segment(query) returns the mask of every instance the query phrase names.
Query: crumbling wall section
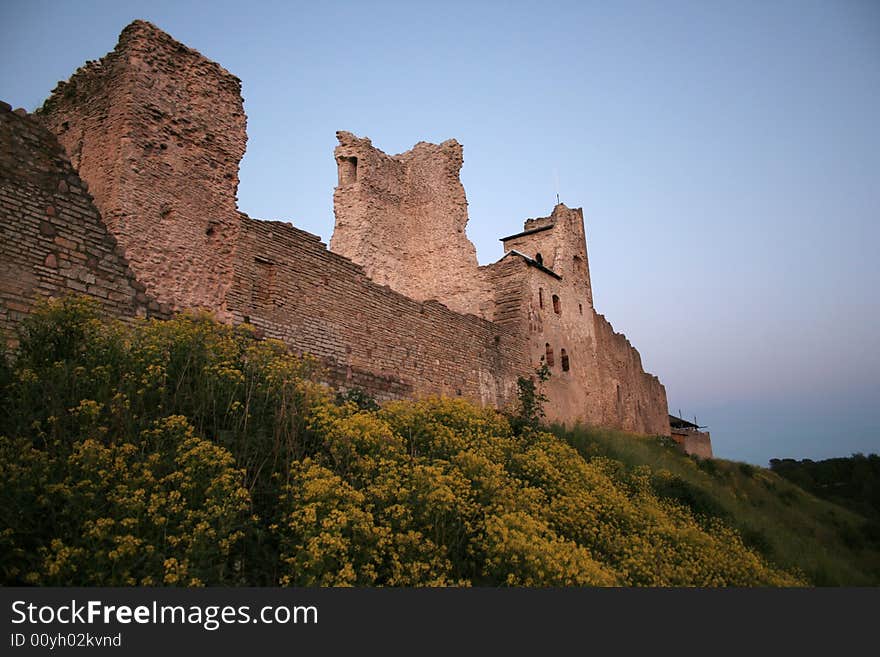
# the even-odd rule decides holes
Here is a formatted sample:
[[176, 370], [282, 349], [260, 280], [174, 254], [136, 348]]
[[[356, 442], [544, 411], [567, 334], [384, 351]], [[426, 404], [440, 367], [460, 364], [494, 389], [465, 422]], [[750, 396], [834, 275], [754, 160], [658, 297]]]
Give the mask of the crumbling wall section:
[[236, 202], [239, 162], [245, 151], [246, 135], [240, 80], [146, 21], [136, 21], [124, 29], [115, 50], [100, 60], [85, 64], [66, 83], [61, 81], [37, 115], [57, 136], [84, 180], [88, 183], [107, 226], [121, 244], [134, 270], [151, 293], [174, 308], [205, 307], [225, 316], [225, 299], [232, 282], [232, 264], [238, 229]]
[[459, 176], [463, 160], [462, 147], [456, 140], [448, 140], [438, 145], [422, 142], [406, 153], [390, 156], [373, 146], [370, 140], [345, 132], [337, 132], [339, 143], [335, 151], [339, 181], [334, 193], [335, 228], [331, 241], [331, 250], [361, 265], [370, 278], [416, 300], [438, 300], [456, 312], [480, 314], [483, 295], [475, 248], [466, 235], [467, 201]]
[[470, 315], [461, 315], [436, 302], [418, 302], [369, 279], [361, 267], [326, 248], [319, 238], [283, 222], [257, 221], [243, 215], [242, 228], [235, 264], [235, 283], [229, 298], [229, 310], [235, 321], [252, 323], [263, 336], [281, 339], [298, 350], [318, 356], [327, 368], [329, 381], [345, 388], [361, 388], [380, 400], [431, 395], [462, 396], [487, 406], [503, 407], [515, 398], [517, 376], [527, 373], [528, 357], [518, 336], [503, 327]]
[[0, 103], [0, 334], [6, 343], [15, 341], [15, 326], [32, 311], [35, 301], [42, 298], [76, 294], [88, 295], [97, 299], [109, 315], [124, 318], [151, 315], [165, 316], [168, 310], [147, 295], [144, 286], [136, 280], [115, 239], [106, 229], [85, 185], [74, 170], [54, 136], [25, 113], [12, 113], [8, 104]]

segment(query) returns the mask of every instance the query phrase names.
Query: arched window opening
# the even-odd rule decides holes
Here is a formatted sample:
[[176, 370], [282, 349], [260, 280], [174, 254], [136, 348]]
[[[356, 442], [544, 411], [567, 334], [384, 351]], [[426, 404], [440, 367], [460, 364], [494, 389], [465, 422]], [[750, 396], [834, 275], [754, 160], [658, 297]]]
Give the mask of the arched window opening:
[[539, 251], [535, 256], [535, 259], [538, 264], [543, 265], [543, 259], [542, 255]]
[[560, 300], [558, 295], [553, 294], [552, 299], [553, 309], [555, 314], [560, 314], [561, 312]]
[[554, 366], [555, 362], [553, 350], [549, 343], [545, 343], [545, 356], [546, 364], [550, 367]]
[[569, 357], [565, 349], [564, 348], [560, 350], [561, 366], [563, 371], [566, 372], [570, 370], [570, 366]]
[[543, 289], [539, 288], [538, 292], [539, 300], [539, 308], [543, 309], [544, 305], [543, 298]]

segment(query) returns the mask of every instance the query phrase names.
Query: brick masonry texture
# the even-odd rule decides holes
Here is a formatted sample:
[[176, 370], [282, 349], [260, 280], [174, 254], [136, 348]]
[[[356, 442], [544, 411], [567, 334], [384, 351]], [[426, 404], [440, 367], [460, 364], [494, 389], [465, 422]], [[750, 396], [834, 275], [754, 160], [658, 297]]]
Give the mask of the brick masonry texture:
[[[3, 327], [8, 330], [29, 310], [34, 297], [72, 290], [100, 297], [110, 313], [128, 317], [193, 308], [210, 308], [223, 321], [255, 325], [258, 335], [281, 339], [298, 352], [313, 354], [324, 363], [327, 383], [343, 389], [361, 388], [381, 400], [429, 395], [462, 396], [498, 408], [514, 401], [517, 380], [545, 362], [553, 373], [546, 385], [548, 419], [620, 428], [643, 433], [670, 435], [664, 387], [655, 376], [644, 373], [638, 352], [593, 307], [582, 210], [558, 205], [548, 217], [526, 220], [523, 233], [504, 240], [506, 256], [492, 265], [478, 266], [475, 249], [466, 236], [467, 202], [459, 177], [464, 155], [459, 142], [420, 143], [406, 153], [390, 157], [361, 137], [339, 131], [335, 156], [340, 176], [334, 196], [336, 223], [330, 251], [317, 237], [285, 223], [252, 219], [236, 208], [238, 167], [247, 139], [239, 79], [148, 23], [137, 20], [122, 32], [117, 48], [98, 62], [89, 62], [56, 88], [34, 119], [3, 111], [2, 197], [4, 241], [0, 288]], [[89, 185], [94, 204], [74, 169]]]
[[528, 357], [518, 336], [503, 327], [470, 315], [459, 314], [436, 302], [418, 302], [370, 280], [361, 267], [330, 251], [314, 236], [284, 223], [261, 221], [243, 217], [234, 282], [228, 305], [236, 321], [250, 321], [266, 336], [278, 338], [322, 359], [330, 372], [332, 381], [343, 388], [363, 388], [381, 400], [429, 395], [464, 396], [486, 405], [501, 406], [515, 398], [517, 376], [528, 374]]
[[24, 112], [11, 112], [5, 103], [0, 103], [0, 331], [5, 342], [14, 343], [16, 339], [15, 327], [30, 312], [36, 299], [69, 293], [88, 295], [98, 299], [108, 314], [124, 318], [140, 316], [167, 316], [169, 308], [151, 298], [136, 279], [115, 238], [107, 231], [85, 185], [71, 166], [55, 137]]

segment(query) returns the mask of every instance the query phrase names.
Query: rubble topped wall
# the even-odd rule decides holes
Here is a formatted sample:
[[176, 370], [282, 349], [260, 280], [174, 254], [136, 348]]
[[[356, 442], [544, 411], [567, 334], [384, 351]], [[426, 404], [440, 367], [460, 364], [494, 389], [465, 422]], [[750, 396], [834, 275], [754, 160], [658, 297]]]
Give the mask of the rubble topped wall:
[[331, 249], [361, 265], [370, 278], [416, 300], [437, 300], [456, 312], [479, 314], [483, 294], [475, 247], [466, 236], [467, 202], [459, 174], [463, 161], [462, 147], [456, 140], [448, 140], [439, 145], [421, 142], [405, 153], [389, 156], [373, 146], [369, 139], [357, 137], [347, 132], [337, 132], [338, 144], [335, 153], [338, 169], [338, 184], [334, 193], [335, 226], [330, 245]]
[[245, 151], [246, 135], [240, 80], [146, 21], [135, 21], [122, 31], [117, 47], [105, 57], [82, 66], [66, 83], [61, 82], [37, 114], [64, 146], [74, 167], [89, 184], [102, 217], [127, 254], [138, 277], [152, 293], [175, 308], [206, 307], [225, 315], [225, 299], [232, 282], [232, 264], [239, 225], [236, 203], [239, 163]]

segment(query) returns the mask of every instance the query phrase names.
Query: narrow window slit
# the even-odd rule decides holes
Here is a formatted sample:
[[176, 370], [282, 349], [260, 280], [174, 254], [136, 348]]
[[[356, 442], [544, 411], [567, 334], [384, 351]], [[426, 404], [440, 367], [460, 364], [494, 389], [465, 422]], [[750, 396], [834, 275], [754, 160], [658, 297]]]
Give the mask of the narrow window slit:
[[340, 187], [352, 184], [357, 181], [357, 169], [358, 161], [356, 157], [351, 157], [341, 156], [337, 158], [338, 168], [338, 183]]

